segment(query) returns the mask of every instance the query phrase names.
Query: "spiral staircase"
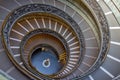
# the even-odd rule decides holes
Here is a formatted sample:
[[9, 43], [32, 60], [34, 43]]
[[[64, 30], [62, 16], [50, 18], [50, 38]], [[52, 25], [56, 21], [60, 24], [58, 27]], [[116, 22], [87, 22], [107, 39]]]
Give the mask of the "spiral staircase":
[[[117, 7], [113, 0], [56, 0], [0, 0], [0, 31], [1, 29], [0, 36], [0, 80], [119, 80], [120, 78], [120, 53], [119, 55], [120, 49], [120, 39], [119, 35], [120, 31], [120, 16], [119, 18], [120, 11], [119, 7]], [[116, 12], [110, 7], [113, 6]]]

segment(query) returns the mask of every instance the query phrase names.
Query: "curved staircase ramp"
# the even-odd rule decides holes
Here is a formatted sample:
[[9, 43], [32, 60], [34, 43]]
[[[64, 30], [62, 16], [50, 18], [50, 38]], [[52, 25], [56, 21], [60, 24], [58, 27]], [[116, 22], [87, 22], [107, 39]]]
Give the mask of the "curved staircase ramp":
[[[120, 78], [120, 40], [119, 33], [120, 35], [120, 18], [118, 17], [120, 9], [118, 8], [119, 4], [117, 4], [112, 0], [74, 0], [1, 0], [0, 3], [0, 60], [0, 79], [11, 80], [32, 80], [30, 79], [37, 80], [66, 80], [119, 80]], [[62, 70], [55, 74], [49, 75], [51, 76], [42, 74], [31, 66], [30, 57], [28, 56], [33, 56], [31, 52], [35, 49], [41, 48], [38, 44], [45, 44], [49, 45], [55, 49], [58, 53], [57, 55], [59, 60], [62, 61]], [[110, 6], [112, 5], [116, 11], [114, 11]]]

